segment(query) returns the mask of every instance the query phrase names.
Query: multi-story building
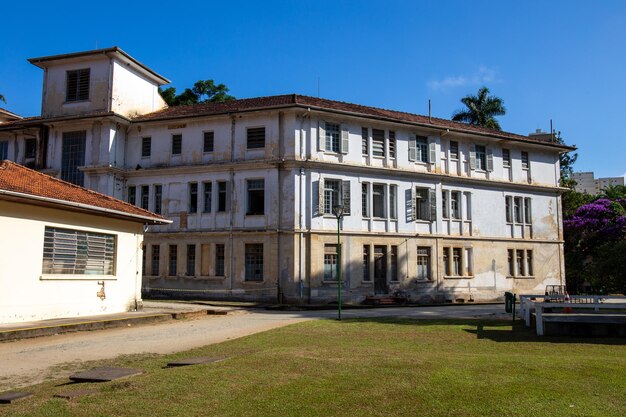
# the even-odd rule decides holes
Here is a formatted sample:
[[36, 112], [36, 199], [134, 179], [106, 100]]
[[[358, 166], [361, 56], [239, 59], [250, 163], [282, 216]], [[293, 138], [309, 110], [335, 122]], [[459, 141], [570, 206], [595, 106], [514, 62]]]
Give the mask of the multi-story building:
[[[337, 270], [341, 264], [344, 298], [358, 302], [368, 295], [405, 291], [415, 301], [491, 300], [501, 297], [505, 291], [542, 292], [547, 284], [564, 284], [563, 250], [559, 179], [559, 154], [572, 148], [547, 141], [440, 119], [293, 94], [166, 108], [156, 89], [168, 81], [117, 48], [33, 59], [29, 61], [45, 70], [42, 116], [0, 124], [0, 144], [6, 143], [9, 158], [61, 178], [128, 201], [174, 220], [171, 225], [151, 226], [145, 236], [144, 265], [144, 289], [149, 292], [191, 292], [220, 298], [277, 299], [295, 302], [330, 301], [337, 297]], [[341, 259], [338, 263], [337, 220], [332, 211], [341, 206]]]
[[594, 172], [576, 172], [572, 174], [572, 178], [576, 183], [574, 189], [579, 192], [583, 192], [592, 195], [596, 195], [601, 193], [603, 189], [611, 186], [624, 185], [624, 177], [614, 177], [594, 178]]

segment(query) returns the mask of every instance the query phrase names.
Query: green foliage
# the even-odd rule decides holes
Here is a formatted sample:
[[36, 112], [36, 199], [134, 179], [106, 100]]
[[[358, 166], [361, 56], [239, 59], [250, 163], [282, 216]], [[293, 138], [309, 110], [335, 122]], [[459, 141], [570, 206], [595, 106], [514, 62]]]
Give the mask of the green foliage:
[[170, 87], [163, 89], [159, 88], [159, 93], [166, 103], [170, 106], [190, 105], [209, 102], [222, 102], [234, 100], [234, 96], [228, 94], [229, 90], [224, 84], [215, 84], [213, 80], [198, 80], [191, 89], [187, 88], [179, 95], [176, 94], [176, 88]]
[[[562, 210], [564, 219], [568, 219], [572, 217], [579, 208], [586, 204], [590, 203], [596, 199], [596, 197], [586, 193], [582, 193], [577, 191], [573, 189], [573, 186], [563, 185], [569, 188], [567, 191], [563, 192], [562, 197]], [[570, 181], [575, 184], [574, 180], [566, 180]]]
[[[578, 157], [578, 153], [574, 152], [567, 152], [559, 154], [560, 164], [560, 185], [568, 188], [573, 189], [576, 184], [576, 182], [571, 178], [573, 173], [573, 166], [576, 161]], [[554, 138], [555, 142], [561, 144], [565, 144], [565, 142], [561, 135], [560, 131], [554, 133]], [[573, 145], [574, 147], [577, 145]]]
[[1, 94], [0, 95], [0, 101], [2, 101], [2, 102], [6, 103], [6, 101], [5, 97]]
[[497, 130], [501, 130], [499, 123], [495, 117], [504, 115], [506, 111], [501, 98], [489, 95], [489, 89], [484, 86], [478, 90], [478, 95], [468, 95], [460, 100], [466, 107], [466, 109], [459, 110], [453, 114], [452, 120], [464, 122], [470, 124], [489, 128]]
[[612, 185], [601, 190], [600, 197], [610, 199], [626, 199], [626, 185]]

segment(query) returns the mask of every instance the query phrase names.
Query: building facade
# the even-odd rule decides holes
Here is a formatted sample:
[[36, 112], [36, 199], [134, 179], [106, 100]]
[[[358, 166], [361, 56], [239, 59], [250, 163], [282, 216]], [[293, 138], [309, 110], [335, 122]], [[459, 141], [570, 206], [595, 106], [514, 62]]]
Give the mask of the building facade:
[[[337, 299], [337, 270], [341, 265], [344, 297], [357, 303], [369, 295], [401, 292], [417, 302], [472, 301], [500, 299], [505, 291], [542, 292], [547, 284], [564, 284], [563, 250], [559, 179], [559, 153], [572, 149], [554, 142], [434, 118], [299, 95], [287, 95], [167, 108], [155, 95], [158, 86], [168, 81], [116, 48], [36, 59], [32, 62], [46, 69], [42, 115], [0, 125], [0, 143], [5, 142], [10, 159], [121, 199], [174, 220], [170, 225], [151, 226], [146, 234], [144, 291], [155, 294], [191, 294], [213, 298], [266, 299], [294, 302], [323, 302]], [[336, 205], [344, 208], [341, 223], [341, 262], [338, 255]], [[128, 87], [118, 89], [116, 80], [124, 80]], [[132, 88], [134, 76], [143, 87]], [[128, 72], [117, 79], [117, 71]], [[94, 80], [88, 74], [102, 74]]]
[[624, 177], [614, 177], [594, 178], [594, 172], [576, 172], [572, 174], [572, 179], [576, 182], [575, 189], [576, 191], [586, 193], [592, 195], [597, 195], [601, 193], [603, 189], [611, 186], [624, 185]]

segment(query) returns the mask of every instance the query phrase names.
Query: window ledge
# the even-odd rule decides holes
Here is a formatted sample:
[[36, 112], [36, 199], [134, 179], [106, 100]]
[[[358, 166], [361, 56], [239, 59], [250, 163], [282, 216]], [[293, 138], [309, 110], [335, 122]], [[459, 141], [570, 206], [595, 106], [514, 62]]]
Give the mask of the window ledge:
[[117, 277], [113, 275], [93, 275], [55, 274], [43, 274], [40, 276], [40, 280], [73, 280], [96, 281], [106, 281], [117, 280]]
[[206, 154], [211, 154], [215, 151], [203, 151], [203, 154], [208, 155]]
[[178, 280], [179, 278], [178, 276], [174, 276], [168, 275], [164, 277], [167, 280]]
[[444, 279], [452, 279], [456, 280], [467, 279], [473, 279], [474, 277], [473, 275], [463, 276], [445, 276], [444, 274]]
[[535, 279], [535, 276], [508, 276], [505, 278], [510, 279], [528, 279], [532, 280]]
[[259, 286], [264, 284], [268, 282], [267, 281], [263, 279], [264, 280], [247, 280], [243, 279], [245, 280], [241, 283], [244, 285], [248, 285]]
[[263, 213], [246, 213], [246, 217], [262, 217], [266, 215]]
[[225, 279], [225, 276], [213, 276], [199, 275], [197, 276], [187, 276], [186, 278], [193, 280], [200, 281], [221, 281]]
[[323, 279], [322, 284], [332, 284], [337, 285], [338, 282], [335, 280], [324, 280]]
[[373, 281], [362, 281], [361, 284], [363, 285], [372, 286], [374, 284]]
[[85, 99], [87, 100], [77, 100], [67, 101], [67, 100], [63, 102], [63, 105], [73, 104], [82, 103], [90, 103], [90, 99]]

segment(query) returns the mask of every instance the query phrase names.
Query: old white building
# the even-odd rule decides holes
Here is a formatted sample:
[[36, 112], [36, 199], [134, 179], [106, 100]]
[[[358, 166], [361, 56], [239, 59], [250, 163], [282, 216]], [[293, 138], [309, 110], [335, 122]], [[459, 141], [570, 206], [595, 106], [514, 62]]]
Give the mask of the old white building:
[[293, 302], [333, 301], [337, 293], [337, 220], [332, 213], [333, 206], [342, 205], [342, 266], [345, 298], [359, 302], [367, 295], [404, 291], [417, 301], [489, 300], [502, 297], [504, 291], [541, 292], [547, 284], [564, 284], [562, 224], [559, 194], [559, 153], [572, 149], [549, 141], [423, 116], [298, 95], [287, 95], [167, 108], [156, 89], [168, 81], [117, 48], [29, 60], [45, 70], [42, 116], [0, 124], [0, 146], [5, 146], [9, 158], [67, 180], [128, 201], [174, 220], [171, 225], [151, 226], [146, 236], [144, 290], [154, 293], [186, 292], [215, 298], [280, 299]]

